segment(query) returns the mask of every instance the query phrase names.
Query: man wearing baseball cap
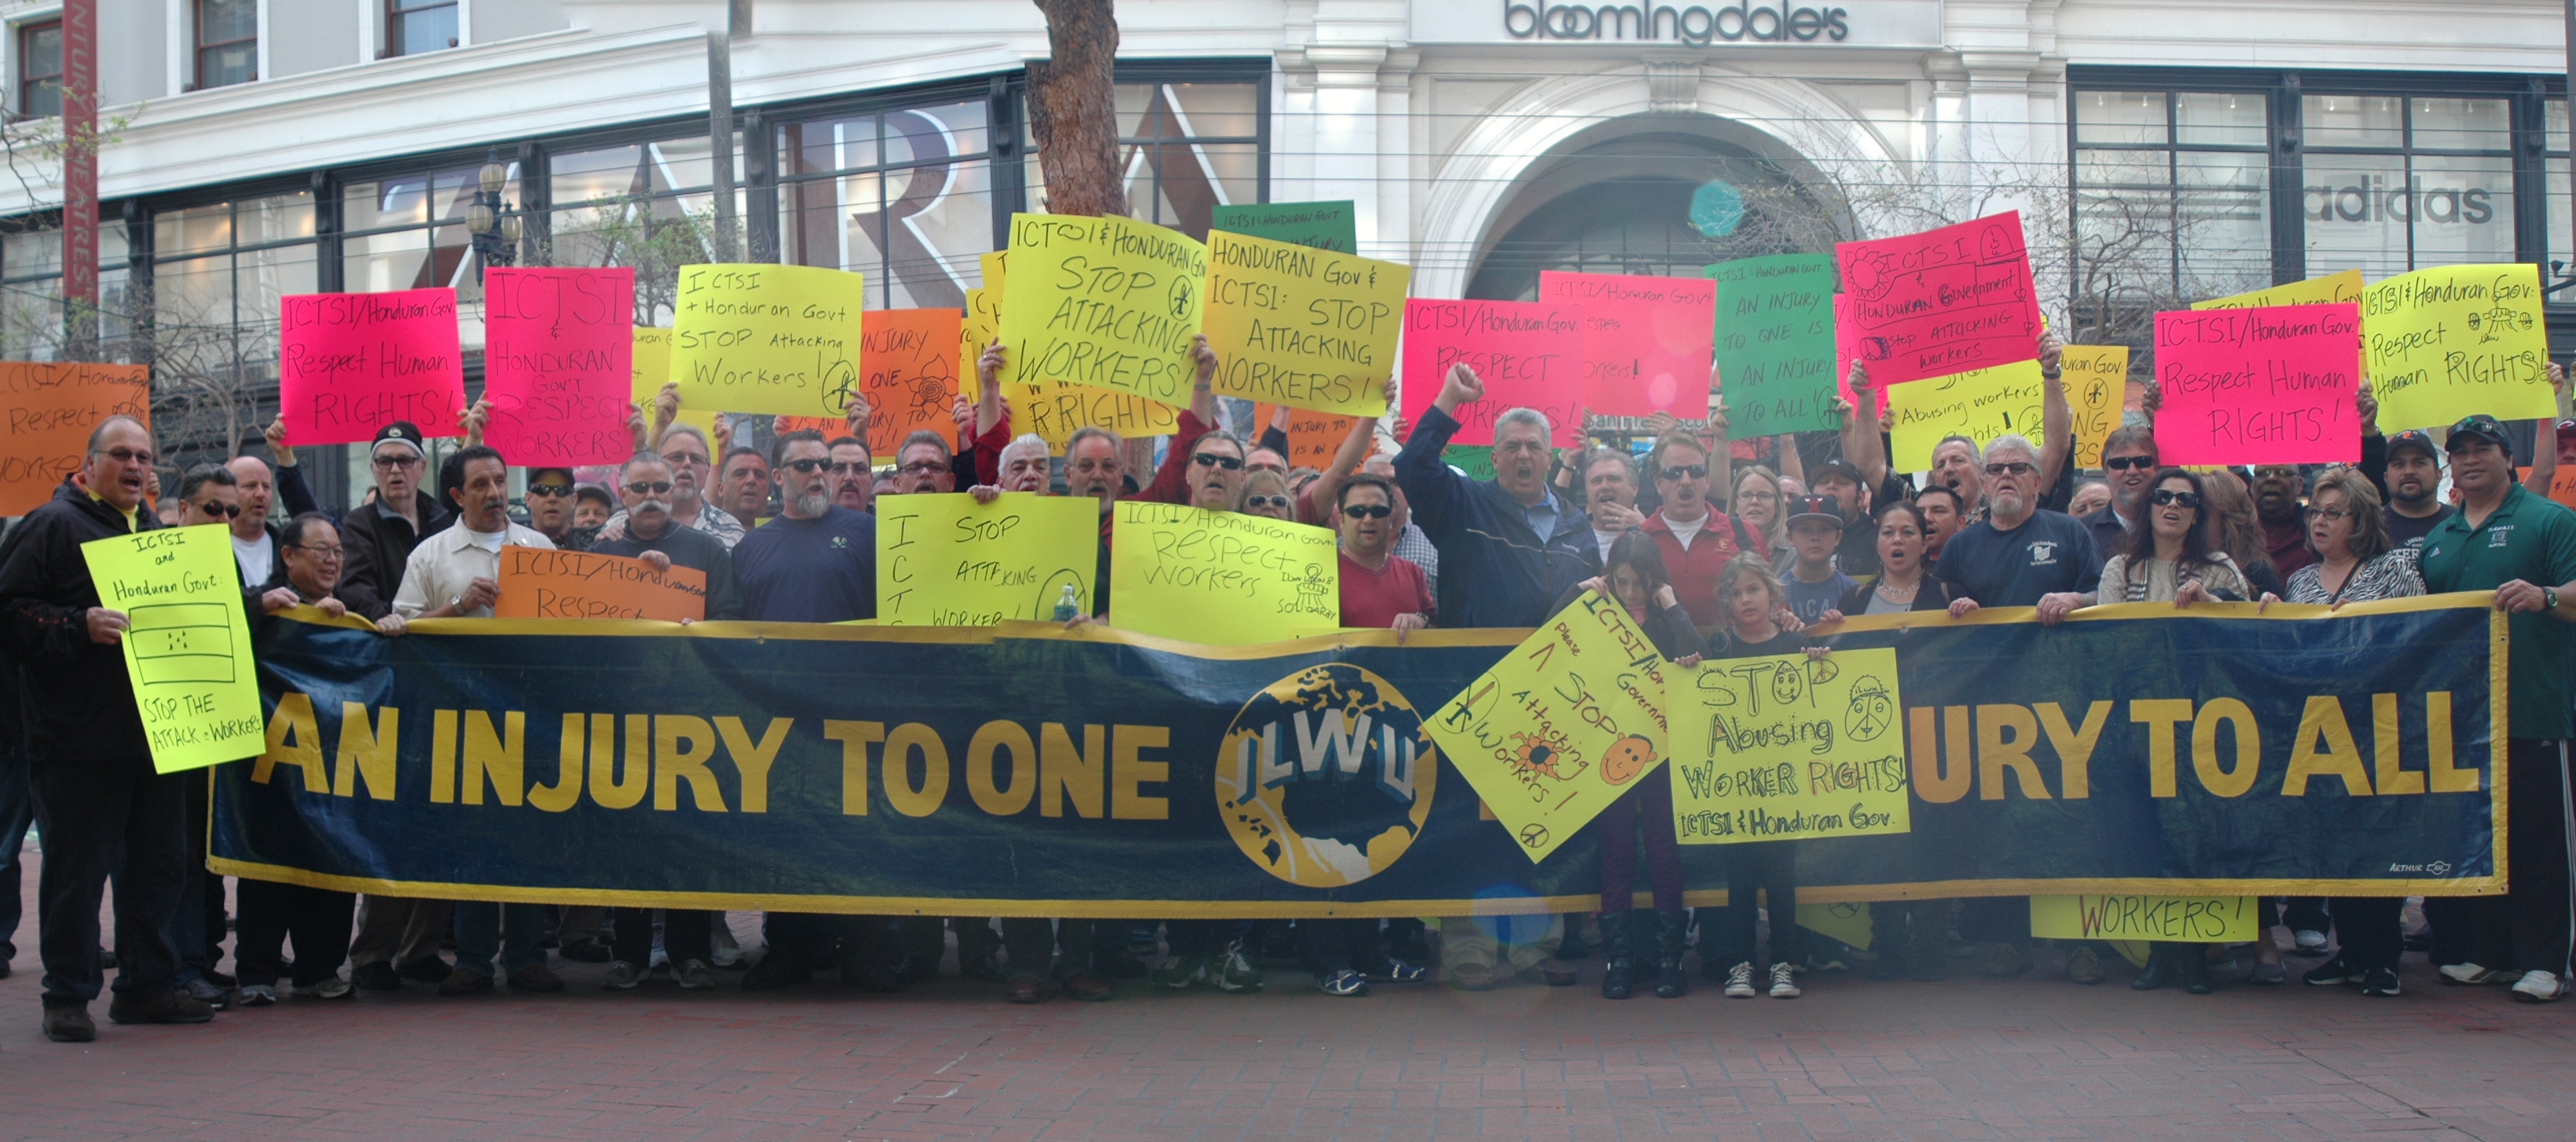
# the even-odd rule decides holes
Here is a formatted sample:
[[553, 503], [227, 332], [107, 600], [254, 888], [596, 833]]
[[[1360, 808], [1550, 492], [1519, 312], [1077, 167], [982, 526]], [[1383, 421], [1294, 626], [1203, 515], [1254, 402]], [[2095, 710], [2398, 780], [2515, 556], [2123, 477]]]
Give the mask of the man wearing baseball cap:
[[418, 426], [405, 420], [385, 424], [375, 435], [369, 454], [376, 495], [372, 503], [363, 503], [348, 512], [341, 523], [346, 564], [338, 595], [353, 610], [376, 611], [391, 604], [411, 553], [420, 540], [447, 528], [454, 518], [422, 486], [427, 473], [424, 437]]
[[2412, 429], [2387, 437], [2384, 482], [2387, 502], [2383, 510], [2386, 527], [2394, 544], [2420, 550], [2426, 536], [2456, 513], [2454, 509], [2440, 500], [2441, 448], [2424, 429]]
[[561, 466], [543, 466], [527, 469], [523, 500], [529, 527], [547, 537], [560, 550], [588, 550], [596, 536], [596, 529], [578, 529], [574, 523], [577, 483], [573, 469]]
[[2480, 413], [2460, 420], [2448, 432], [2447, 451], [2460, 509], [2433, 528], [2423, 541], [2419, 563], [2427, 593], [2493, 590], [2495, 608], [2509, 614], [2509, 740], [2505, 789], [2491, 791], [2507, 798], [2510, 889], [2503, 898], [2431, 898], [2426, 902], [2437, 945], [2431, 954], [2446, 982], [2466, 984], [2512, 981], [2516, 1000], [2552, 1002], [2567, 994], [2570, 954], [2569, 841], [2563, 798], [2568, 782], [2567, 740], [2571, 733], [2565, 622], [2576, 621], [2576, 514], [2516, 483], [2508, 437], [2495, 418]]
[[1872, 496], [1858, 468], [1845, 459], [1832, 458], [1808, 470], [1808, 482], [1813, 493], [1833, 500], [1845, 527], [1836, 547], [1835, 568], [1856, 582], [1876, 576], [1879, 571], [1876, 544], [1876, 528], [1871, 516]]

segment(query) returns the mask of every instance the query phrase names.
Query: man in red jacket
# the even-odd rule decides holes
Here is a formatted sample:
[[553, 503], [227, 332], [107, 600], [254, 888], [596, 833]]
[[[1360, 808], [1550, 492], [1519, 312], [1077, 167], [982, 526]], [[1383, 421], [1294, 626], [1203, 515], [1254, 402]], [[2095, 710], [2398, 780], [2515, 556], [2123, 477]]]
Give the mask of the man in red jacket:
[[1647, 469], [1661, 499], [1661, 506], [1640, 528], [1658, 542], [1676, 594], [1694, 624], [1705, 629], [1719, 624], [1722, 618], [1713, 592], [1718, 570], [1744, 549], [1737, 524], [1709, 502], [1709, 454], [1696, 438], [1679, 432], [1662, 437], [1648, 456]]

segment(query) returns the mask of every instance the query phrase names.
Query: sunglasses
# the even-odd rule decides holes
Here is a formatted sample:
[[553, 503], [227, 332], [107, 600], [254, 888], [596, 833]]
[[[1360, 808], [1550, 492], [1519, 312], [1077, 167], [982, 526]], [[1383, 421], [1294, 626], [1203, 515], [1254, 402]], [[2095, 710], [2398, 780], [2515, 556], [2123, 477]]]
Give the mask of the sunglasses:
[[1384, 504], [1375, 504], [1371, 505], [1345, 506], [1341, 511], [1346, 517], [1380, 519], [1390, 517], [1393, 511], [1392, 506]]
[[706, 466], [709, 462], [708, 458], [703, 455], [683, 453], [665, 453], [662, 458], [668, 463], [675, 466], [691, 465]]
[[373, 467], [379, 470], [392, 470], [400, 468], [411, 468], [420, 467], [424, 462], [423, 458], [417, 455], [401, 457], [376, 457], [372, 459]]
[[639, 481], [625, 484], [625, 490], [636, 495], [652, 495], [667, 494], [674, 487], [671, 481]]
[[548, 496], [571, 496], [575, 490], [574, 485], [558, 483], [532, 483], [526, 489], [527, 495]]
[[1291, 498], [1285, 495], [1253, 495], [1245, 498], [1247, 507], [1267, 507], [1286, 508], [1291, 504]]
[[1659, 471], [1660, 478], [1667, 480], [1699, 479], [1707, 477], [1709, 468], [1704, 463], [1666, 467]]
[[155, 457], [151, 451], [140, 451], [122, 448], [103, 450], [97, 454], [107, 456], [117, 463], [123, 465], [150, 465]]
[[221, 516], [225, 518], [235, 518], [239, 517], [243, 509], [237, 504], [230, 505], [212, 502], [197, 505], [199, 510], [210, 516]]
[[1984, 472], [1991, 476], [1999, 476], [2009, 474], [2016, 475], [2027, 474], [2035, 471], [2035, 464], [2017, 461], [2013, 462], [1989, 463], [1984, 466]]
[[2197, 509], [2201, 506], [2202, 498], [2198, 493], [2159, 488], [2152, 491], [2149, 497], [2151, 503], [2160, 506], [2178, 506], [2189, 509]]
[[782, 466], [802, 474], [806, 474], [833, 469], [833, 462], [827, 459], [809, 458], [785, 461]]
[[2106, 470], [2113, 471], [2150, 469], [2156, 467], [2157, 463], [2153, 456], [2127, 456], [2121, 457], [2104, 458], [2103, 466]]
[[1198, 453], [1190, 457], [1193, 463], [1200, 466], [1215, 466], [1229, 471], [1238, 470], [1243, 467], [1243, 462], [1240, 458], [1227, 457], [1214, 454]]

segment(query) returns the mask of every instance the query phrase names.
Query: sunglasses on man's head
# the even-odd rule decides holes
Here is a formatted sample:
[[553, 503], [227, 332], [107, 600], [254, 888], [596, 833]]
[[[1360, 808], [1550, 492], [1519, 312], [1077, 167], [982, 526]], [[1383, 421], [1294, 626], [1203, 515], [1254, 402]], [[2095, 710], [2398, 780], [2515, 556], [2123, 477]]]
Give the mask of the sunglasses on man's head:
[[1704, 464], [1690, 464], [1673, 466], [1662, 468], [1659, 473], [1661, 478], [1667, 480], [1699, 479], [1708, 476], [1708, 466]]
[[640, 481], [627, 482], [624, 490], [637, 495], [653, 495], [666, 494], [671, 491], [673, 484], [669, 481]]
[[1291, 498], [1285, 495], [1253, 495], [1245, 498], [1247, 507], [1267, 507], [1286, 508], [1291, 504]]
[[1229, 471], [1238, 470], [1243, 467], [1243, 461], [1237, 458], [1205, 453], [1198, 453], [1191, 456], [1192, 462], [1200, 466], [1216, 466]]
[[2149, 497], [2151, 503], [2160, 506], [2178, 506], [2188, 509], [2198, 509], [2201, 505], [2201, 498], [2199, 494], [2187, 491], [2160, 488], [2152, 491]]
[[571, 496], [575, 490], [573, 485], [558, 483], [533, 483], [527, 486], [527, 494], [541, 496]]
[[1386, 518], [1392, 515], [1393, 509], [1391, 505], [1383, 504], [1345, 506], [1341, 512], [1346, 516], [1360, 518]]
[[2151, 456], [2125, 456], [2123, 457], [2106, 457], [2103, 461], [2104, 468], [2111, 471], [2149, 469], [2156, 467], [2156, 459]]

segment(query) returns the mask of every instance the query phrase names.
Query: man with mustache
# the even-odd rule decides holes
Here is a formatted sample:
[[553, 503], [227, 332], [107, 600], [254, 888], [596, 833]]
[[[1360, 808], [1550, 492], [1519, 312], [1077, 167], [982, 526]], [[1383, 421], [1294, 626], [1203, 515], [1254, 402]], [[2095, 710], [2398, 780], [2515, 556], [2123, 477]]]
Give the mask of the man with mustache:
[[1503, 411], [1493, 422], [1492, 481], [1474, 481], [1450, 469], [1439, 453], [1462, 427], [1462, 408], [1485, 399], [1485, 386], [1473, 369], [1461, 362], [1448, 371], [1441, 391], [1393, 463], [1415, 519], [1440, 552], [1439, 612], [1445, 625], [1464, 627], [1533, 627], [1544, 621], [1555, 598], [1584, 576], [1584, 548], [1594, 542], [1588, 519], [1555, 496], [1548, 485], [1551, 426], [1543, 413], [1523, 407]]

